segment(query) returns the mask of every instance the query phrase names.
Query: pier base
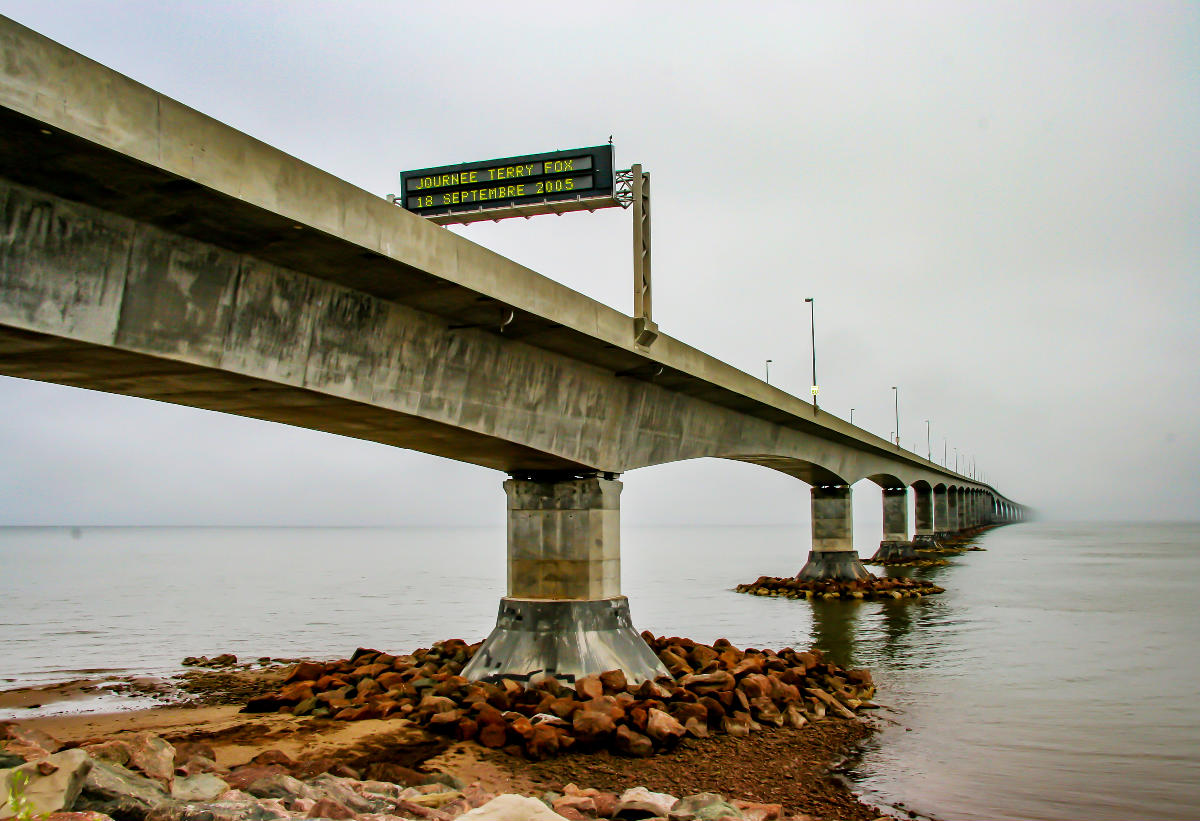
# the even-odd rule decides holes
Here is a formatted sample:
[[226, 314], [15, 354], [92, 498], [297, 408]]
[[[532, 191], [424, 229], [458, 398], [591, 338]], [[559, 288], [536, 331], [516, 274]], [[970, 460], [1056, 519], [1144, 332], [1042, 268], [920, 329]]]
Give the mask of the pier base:
[[497, 625], [461, 674], [471, 680], [509, 678], [526, 681], [550, 676], [570, 684], [582, 676], [616, 669], [623, 670], [628, 681], [634, 683], [669, 675], [662, 663], [633, 627], [627, 598], [621, 596], [607, 599], [559, 601], [505, 598], [501, 600]]
[[811, 551], [806, 563], [795, 579], [802, 580], [824, 580], [849, 581], [870, 579], [875, 577], [865, 567], [857, 553], [844, 551], [830, 552]]
[[812, 549], [804, 566], [796, 577], [799, 581], [815, 579], [849, 581], [874, 578], [872, 574], [865, 568], [853, 546], [853, 529], [851, 499], [851, 487], [844, 485], [827, 485], [811, 487], [812, 535]]
[[613, 474], [530, 472], [517, 474], [504, 483], [508, 501], [508, 590], [500, 605], [496, 627], [461, 674], [468, 679], [503, 678], [534, 680], [548, 676], [570, 683], [582, 676], [620, 668], [632, 683], [670, 674], [631, 624], [628, 602], [620, 591], [619, 499], [622, 486]]
[[912, 545], [915, 550], [934, 549], [938, 546], [935, 534], [930, 533], [926, 534], [919, 533], [913, 536]]
[[914, 542], [906, 541], [890, 541], [886, 540], [881, 542], [876, 554], [872, 557], [872, 561], [887, 562], [913, 561], [917, 558], [914, 548]]

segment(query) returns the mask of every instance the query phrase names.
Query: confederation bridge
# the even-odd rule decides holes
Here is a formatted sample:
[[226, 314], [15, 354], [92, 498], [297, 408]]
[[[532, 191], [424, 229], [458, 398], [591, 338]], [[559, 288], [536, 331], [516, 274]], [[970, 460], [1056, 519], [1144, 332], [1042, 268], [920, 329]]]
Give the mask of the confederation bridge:
[[882, 551], [900, 551], [968, 528], [1023, 519], [1027, 511], [991, 487], [910, 453], [664, 334], [647, 347], [636, 344], [633, 319], [179, 103], [0, 16], [0, 373], [268, 420], [430, 453], [506, 473], [508, 577], [497, 626], [467, 672], [476, 677], [541, 672], [568, 677], [622, 666], [634, 679], [656, 675], [659, 663], [634, 630], [620, 584], [619, 514], [623, 472], [702, 456], [738, 460], [784, 473], [809, 486], [813, 538], [802, 578], [851, 578], [866, 576], [852, 541], [852, 484], [866, 478], [883, 488]]

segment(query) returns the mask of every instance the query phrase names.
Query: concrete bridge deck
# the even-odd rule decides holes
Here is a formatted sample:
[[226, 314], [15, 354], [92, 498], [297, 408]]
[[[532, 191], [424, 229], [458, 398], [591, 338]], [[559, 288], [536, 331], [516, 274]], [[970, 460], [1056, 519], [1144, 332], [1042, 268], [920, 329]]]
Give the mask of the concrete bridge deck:
[[[648, 349], [634, 344], [633, 319], [170, 99], [9, 20], [0, 19], [0, 373], [228, 412], [410, 448], [510, 473], [510, 598], [606, 600], [619, 599], [617, 474], [644, 466], [707, 456], [740, 460], [779, 470], [814, 485], [814, 551], [848, 555], [849, 484], [868, 477], [887, 489], [917, 488], [918, 532], [935, 533], [936, 492], [974, 512], [960, 520], [945, 511], [940, 521], [954, 525], [1015, 519], [1022, 509], [993, 489], [927, 461], [664, 334]], [[590, 530], [567, 534], [582, 520]]]

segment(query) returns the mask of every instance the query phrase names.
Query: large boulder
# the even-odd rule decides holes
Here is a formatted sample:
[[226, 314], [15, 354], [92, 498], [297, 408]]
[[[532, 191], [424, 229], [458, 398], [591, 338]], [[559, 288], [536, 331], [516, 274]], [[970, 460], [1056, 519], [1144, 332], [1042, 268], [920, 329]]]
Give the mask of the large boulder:
[[229, 785], [222, 779], [210, 773], [198, 773], [184, 777], [177, 777], [172, 786], [171, 795], [174, 800], [189, 802], [209, 802], [214, 801], [221, 795], [229, 790]]
[[713, 793], [698, 793], [681, 798], [670, 811], [668, 817], [672, 821], [716, 821], [721, 818], [743, 819], [743, 812], [731, 803], [726, 801], [723, 796]]
[[137, 774], [118, 764], [101, 760], [95, 761], [84, 782], [82, 791], [76, 803], [76, 809], [100, 812], [116, 818], [138, 821], [145, 818], [151, 811], [163, 805], [173, 803], [161, 782]]
[[175, 749], [170, 743], [159, 737], [149, 733], [139, 733], [126, 740], [130, 751], [128, 768], [139, 771], [149, 777], [161, 782], [169, 792], [171, 788], [174, 776]]
[[514, 794], [502, 794], [483, 805], [459, 816], [457, 821], [568, 821], [564, 817], [556, 813], [539, 800]]
[[616, 808], [616, 815], [621, 818], [633, 819], [652, 818], [666, 818], [678, 800], [669, 794], [651, 792], [644, 787], [635, 787], [625, 791], [619, 798]]
[[[36, 816], [72, 809], [83, 788], [84, 782], [93, 765], [92, 759], [82, 750], [74, 749], [53, 754], [32, 762], [13, 768], [0, 770], [0, 819], [14, 818], [20, 813], [30, 812]], [[18, 795], [17, 802], [11, 799]]]
[[0, 747], [9, 754], [17, 756], [27, 761], [43, 758], [61, 750], [63, 745], [58, 740], [35, 728], [6, 723], [0, 726]]

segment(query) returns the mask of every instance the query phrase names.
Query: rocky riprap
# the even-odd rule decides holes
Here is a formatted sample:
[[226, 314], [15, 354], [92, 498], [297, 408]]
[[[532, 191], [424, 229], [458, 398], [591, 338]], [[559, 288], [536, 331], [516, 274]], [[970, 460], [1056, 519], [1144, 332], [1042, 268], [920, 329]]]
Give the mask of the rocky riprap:
[[[244, 765], [230, 769], [217, 765], [215, 753], [203, 744], [187, 743], [176, 746], [150, 733], [123, 734], [113, 738], [92, 740], [70, 749], [43, 733], [11, 724], [0, 724], [0, 753], [10, 758], [15, 766], [0, 770], [4, 801], [0, 801], [0, 818], [33, 817], [47, 821], [291, 821], [295, 819], [333, 819], [341, 821], [583, 821], [598, 819], [668, 818], [672, 821], [773, 821], [785, 818], [780, 804], [752, 802], [709, 792], [679, 797], [638, 786], [616, 793], [566, 784], [561, 793], [544, 793], [535, 797], [507, 793], [496, 795], [444, 773], [423, 773], [392, 765], [388, 773], [393, 780], [362, 780], [342, 765], [314, 776], [279, 750], [266, 750]], [[11, 787], [16, 782], [18, 799], [13, 807]], [[793, 816], [794, 821], [808, 821], [808, 816]]]
[[873, 576], [869, 579], [848, 581], [834, 580], [801, 580], [791, 577], [777, 577], [761, 576], [753, 583], [737, 585], [736, 592], [762, 596], [796, 599], [883, 599], [920, 598], [924, 596], [943, 593], [945, 589], [927, 581], [909, 578], [882, 578]]
[[568, 750], [610, 749], [626, 755], [644, 756], [673, 747], [686, 737], [706, 737], [714, 732], [743, 736], [767, 726], [797, 728], [828, 715], [854, 719], [857, 710], [868, 707], [875, 688], [867, 670], [844, 670], [824, 658], [820, 651], [738, 649], [722, 638], [711, 646], [682, 638], [657, 638], [642, 634], [672, 676], [632, 685], [618, 669], [578, 679], [570, 686], [548, 677], [532, 684], [512, 679], [470, 682], [459, 674], [478, 646], [452, 639], [401, 657], [361, 648], [346, 660], [297, 664], [278, 692], [250, 701], [243, 712], [279, 712], [341, 720], [404, 718], [427, 730], [539, 760]]
[[944, 566], [950, 563], [945, 559], [924, 557], [919, 555], [915, 558], [909, 559], [862, 559], [862, 563], [866, 565], [890, 567], [918, 567], [922, 568]]

